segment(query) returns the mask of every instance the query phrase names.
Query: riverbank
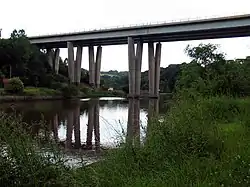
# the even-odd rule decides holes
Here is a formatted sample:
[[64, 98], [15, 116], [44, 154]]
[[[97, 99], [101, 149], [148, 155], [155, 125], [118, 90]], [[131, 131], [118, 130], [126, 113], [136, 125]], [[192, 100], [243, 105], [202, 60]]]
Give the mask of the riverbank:
[[[12, 159], [6, 159], [0, 154], [1, 165], [0, 182], [3, 184], [20, 184], [20, 186], [29, 185], [37, 186], [42, 185], [71, 186], [141, 186], [158, 186], [246, 186], [250, 183], [249, 172], [250, 159], [249, 154], [250, 131], [249, 127], [250, 99], [238, 99], [222, 97], [215, 97], [211, 98], [195, 98], [195, 100], [182, 100], [175, 103], [165, 117], [167, 119], [162, 122], [153, 119], [149, 122], [147, 130], [147, 136], [144, 141], [144, 145], [134, 145], [128, 144], [124, 145], [119, 149], [113, 150], [101, 161], [92, 165], [71, 169], [64, 166], [60, 156], [51, 158], [54, 162], [51, 162], [47, 155], [38, 155], [36, 150], [34, 150], [34, 142], [38, 143], [26, 134], [24, 130], [20, 129], [20, 126], [26, 126], [17, 119], [2, 115], [0, 118], [0, 139], [8, 144], [8, 150]], [[14, 167], [11, 160], [15, 160], [16, 167]]]
[[11, 95], [4, 92], [4, 89], [0, 89], [0, 102], [28, 101], [43, 100], [52, 100], [69, 99], [73, 99], [78, 98], [82, 99], [87, 98], [108, 97], [125, 97], [125, 93], [118, 91], [111, 91], [93, 90], [85, 92], [86, 93], [79, 91], [80, 92], [76, 95], [72, 95], [69, 97], [65, 97], [62, 91], [46, 88], [42, 88], [26, 87], [28, 88], [24, 88], [24, 90], [22, 94], [13, 94]]

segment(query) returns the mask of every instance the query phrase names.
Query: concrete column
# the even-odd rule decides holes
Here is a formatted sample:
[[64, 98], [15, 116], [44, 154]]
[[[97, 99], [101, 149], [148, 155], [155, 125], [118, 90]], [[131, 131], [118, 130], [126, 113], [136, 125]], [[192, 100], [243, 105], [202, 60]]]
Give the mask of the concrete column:
[[155, 66], [154, 49], [154, 44], [155, 43], [151, 42], [149, 43], [148, 44], [148, 60], [149, 68], [148, 72], [149, 84], [149, 96], [153, 97], [152, 96], [154, 95], [154, 91], [155, 85], [154, 86], [155, 80], [155, 74], [154, 76], [155, 72]]
[[95, 82], [96, 88], [100, 88], [100, 78], [101, 62], [102, 52], [102, 48], [103, 47], [99, 46], [97, 48], [96, 56], [95, 71]]
[[74, 50], [73, 43], [71, 42], [67, 42], [68, 52], [68, 74], [70, 81], [70, 83], [74, 83], [75, 82], [74, 77], [75, 77], [74, 74]]
[[47, 53], [48, 61], [49, 64], [53, 71], [53, 63], [54, 53], [53, 49], [47, 49]]
[[60, 50], [58, 47], [55, 51], [54, 63], [53, 64], [53, 69], [56, 74], [58, 74], [59, 70], [59, 64], [60, 54]]
[[82, 54], [82, 46], [78, 46], [77, 49], [76, 56], [75, 71], [75, 82], [78, 84], [80, 84], [81, 76], [81, 70]]
[[157, 43], [156, 45], [155, 60], [155, 82], [154, 95], [157, 97], [159, 97], [159, 92], [160, 76], [160, 69], [161, 53], [161, 49], [162, 45], [161, 43]]
[[136, 53], [135, 68], [136, 69], [135, 72], [135, 96], [139, 97], [140, 95], [141, 79], [141, 72], [142, 60], [143, 48], [143, 44], [142, 42], [138, 42], [137, 45]]
[[93, 46], [89, 46], [89, 83], [91, 86], [95, 86], [95, 76], [94, 71], [95, 73], [94, 58], [94, 48]]
[[135, 91], [135, 54], [134, 43], [134, 39], [132, 37], [128, 37], [128, 57], [129, 73], [129, 95], [133, 97], [134, 97]]

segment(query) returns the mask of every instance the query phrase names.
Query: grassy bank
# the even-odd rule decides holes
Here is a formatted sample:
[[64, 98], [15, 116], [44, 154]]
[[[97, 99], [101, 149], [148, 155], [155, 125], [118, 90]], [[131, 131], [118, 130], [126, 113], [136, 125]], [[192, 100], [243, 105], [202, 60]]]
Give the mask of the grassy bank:
[[119, 91], [112, 91], [94, 90], [86, 89], [82, 91], [81, 89], [79, 90], [77, 94], [70, 94], [71, 90], [69, 89], [66, 94], [60, 89], [55, 90], [55, 89], [46, 88], [26, 87], [25, 87], [22, 93], [16, 94], [5, 93], [4, 89], [0, 89], [0, 101], [13, 101], [34, 100], [42, 100], [55, 99], [76, 98], [86, 98], [107, 97], [124, 97], [125, 95], [123, 92]]
[[[250, 180], [250, 150], [249, 146], [250, 138], [250, 119], [249, 115], [250, 111], [250, 99], [217, 98], [196, 98], [196, 100], [177, 101], [166, 115], [163, 124], [153, 119], [148, 126], [147, 137], [145, 141], [145, 146], [138, 148], [128, 145], [121, 149], [112, 151], [104, 160], [91, 166], [74, 169], [67, 168], [60, 161], [60, 157], [56, 158], [56, 164], [52, 163], [48, 158], [37, 154], [34, 150], [34, 146], [30, 146], [30, 137], [12, 129], [18, 129], [14, 124], [19, 125], [18, 119], [9, 119], [6, 117], [0, 119], [0, 138], [8, 147], [11, 159], [7, 159], [1, 155], [1, 171], [0, 180], [1, 184], [9, 184], [15, 182], [23, 185], [28, 184], [32, 186], [40, 185], [75, 186], [158, 186], [226, 186], [249, 186]], [[16, 160], [18, 170], [9, 160]]]

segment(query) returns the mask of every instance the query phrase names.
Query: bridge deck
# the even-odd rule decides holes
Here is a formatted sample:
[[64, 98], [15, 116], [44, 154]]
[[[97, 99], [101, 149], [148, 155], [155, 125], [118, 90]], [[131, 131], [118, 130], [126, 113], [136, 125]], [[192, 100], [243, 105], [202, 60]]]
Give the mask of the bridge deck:
[[250, 14], [237, 16], [225, 17], [206, 19], [189, 21], [177, 22], [158, 24], [118, 28], [108, 29], [88, 31], [71, 33], [60, 34], [39, 36], [35, 36], [29, 37], [31, 43], [44, 47], [62, 48], [67, 47], [67, 41], [73, 41], [75, 46], [80, 44], [84, 46], [93, 45], [110, 45], [127, 44], [127, 37], [130, 36], [134, 37], [135, 41], [142, 40], [145, 42], [153, 41], [151, 42], [183, 41], [186, 40], [209, 39], [220, 38], [237, 37], [250, 36]]

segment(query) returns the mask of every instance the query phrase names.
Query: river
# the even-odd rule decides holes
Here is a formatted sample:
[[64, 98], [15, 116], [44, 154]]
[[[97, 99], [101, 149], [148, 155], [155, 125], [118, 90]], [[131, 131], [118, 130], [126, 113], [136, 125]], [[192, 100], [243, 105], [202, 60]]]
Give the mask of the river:
[[[130, 138], [137, 137], [142, 141], [145, 139], [146, 133], [148, 117], [156, 113], [164, 114], [167, 110], [163, 99], [155, 100], [142, 100], [138, 101], [134, 100], [129, 100], [122, 98], [115, 98], [106, 97], [102, 98], [90, 99], [68, 100], [44, 101], [34, 101], [10, 103], [1, 103], [0, 110], [7, 112], [15, 112], [22, 115], [24, 121], [32, 125], [32, 135], [41, 135], [49, 139], [54, 139], [59, 145], [68, 150], [97, 150], [101, 148], [112, 148], [120, 146]], [[46, 121], [45, 125], [40, 121]]]

